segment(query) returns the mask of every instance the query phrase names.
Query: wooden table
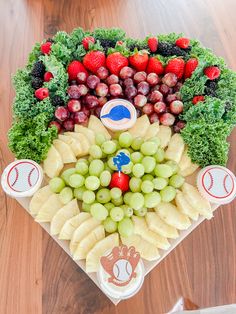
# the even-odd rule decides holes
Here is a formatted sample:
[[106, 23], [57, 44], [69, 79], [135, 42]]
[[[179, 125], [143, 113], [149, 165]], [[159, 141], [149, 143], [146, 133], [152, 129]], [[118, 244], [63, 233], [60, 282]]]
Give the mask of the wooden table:
[[[187, 298], [200, 307], [213, 306], [236, 302], [236, 219], [235, 202], [220, 208], [213, 219], [202, 224], [157, 267], [148, 275], [140, 292], [130, 300], [121, 302], [116, 308], [63, 251], [15, 201], [9, 198], [0, 189], [0, 314], [32, 314], [47, 313], [54, 314], [131, 313], [161, 314], [170, 310], [180, 297]], [[149, 33], [184, 32], [187, 36], [199, 38], [207, 46], [212, 48], [216, 54], [223, 56], [227, 61], [230, 67], [236, 70], [236, 60], [235, 56], [236, 46], [236, 22], [235, 18], [236, 4], [235, 0], [158, 0], [115, 0], [74, 0], [52, 0], [48, 1], [26, 0], [0, 0], [0, 98], [1, 102], [0, 139], [0, 165], [1, 171], [13, 158], [7, 147], [7, 131], [10, 127], [12, 118], [11, 105], [14, 94], [11, 83], [11, 75], [20, 67], [24, 66], [29, 52], [34, 43], [54, 34], [58, 30], [70, 31], [77, 26], [92, 29], [100, 26], [109, 27], [118, 26], [126, 30], [128, 36], [143, 37]], [[235, 131], [231, 136], [230, 156], [228, 165], [231, 170], [236, 171], [236, 159], [234, 155], [236, 150]]]

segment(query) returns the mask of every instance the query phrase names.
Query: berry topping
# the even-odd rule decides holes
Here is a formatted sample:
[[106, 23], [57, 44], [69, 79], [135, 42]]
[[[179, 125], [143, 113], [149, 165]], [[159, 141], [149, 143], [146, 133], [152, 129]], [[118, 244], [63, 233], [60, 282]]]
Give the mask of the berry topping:
[[158, 47], [158, 39], [155, 37], [150, 37], [148, 40], [148, 45], [151, 52], [156, 52]]
[[217, 79], [220, 75], [221, 71], [220, 70], [217, 66], [208, 66], [210, 67], [206, 67], [204, 70], [204, 74], [208, 77], [208, 79], [212, 80]]
[[31, 73], [32, 76], [37, 77], [43, 78], [45, 71], [45, 67], [42, 61], [38, 61], [34, 63]]
[[159, 75], [163, 74], [164, 70], [164, 68], [161, 62], [158, 58], [159, 57], [150, 57], [148, 63], [147, 69], [147, 73], [157, 73], [155, 74]]
[[45, 72], [44, 76], [44, 80], [45, 82], [49, 82], [53, 77], [53, 74], [50, 72]]
[[89, 44], [91, 44], [95, 43], [95, 41], [94, 37], [90, 36], [85, 37], [82, 41], [82, 44], [85, 50], [88, 50], [89, 48]]
[[57, 107], [55, 106], [63, 106], [65, 105], [64, 100], [58, 95], [54, 95], [56, 96], [53, 96], [51, 100], [53, 105], [53, 106]]
[[176, 74], [177, 78], [180, 79], [181, 79], [184, 73], [185, 63], [183, 59], [179, 58], [172, 58], [174, 59], [170, 59], [165, 68], [165, 73], [172, 73]]
[[35, 97], [39, 99], [39, 100], [43, 100], [43, 99], [48, 97], [49, 95], [49, 90], [46, 88], [40, 88], [36, 90], [35, 93]]
[[[148, 53], [145, 51], [139, 51], [137, 52], [136, 52], [132, 55], [129, 57], [129, 61], [132, 66], [138, 71], [145, 71], [148, 64]], [[150, 71], [153, 72], [155, 71]]]
[[31, 86], [35, 89], [40, 89], [38, 88], [42, 87], [43, 83], [43, 79], [39, 77], [32, 77], [31, 82]]
[[100, 51], [89, 51], [85, 56], [83, 60], [83, 64], [87, 70], [91, 71], [93, 73], [97, 73], [98, 69], [103, 66], [105, 66], [106, 58], [104, 52]]
[[51, 51], [51, 47], [52, 43], [47, 41], [48, 42], [43, 43], [40, 48], [41, 52], [44, 54], [49, 54]]
[[119, 75], [120, 72], [123, 67], [128, 66], [128, 59], [119, 52], [115, 52], [107, 56], [106, 63], [106, 65], [109, 70], [112, 74]]
[[189, 47], [190, 42], [191, 41], [187, 38], [182, 37], [176, 40], [176, 46], [181, 47], [179, 48], [185, 49]]
[[192, 58], [190, 59], [186, 62], [184, 76], [185, 79], [190, 78], [193, 72], [194, 72], [198, 65], [198, 60], [196, 58]]
[[204, 101], [205, 97], [202, 95], [197, 95], [199, 96], [194, 96], [192, 100], [192, 102], [195, 106], [198, 102], [203, 101]]
[[87, 71], [84, 66], [80, 61], [75, 60], [71, 62], [68, 66], [67, 71], [69, 76], [69, 80], [76, 80], [77, 78], [78, 73], [81, 72], [85, 73], [86, 75], [86, 79], [88, 75]]

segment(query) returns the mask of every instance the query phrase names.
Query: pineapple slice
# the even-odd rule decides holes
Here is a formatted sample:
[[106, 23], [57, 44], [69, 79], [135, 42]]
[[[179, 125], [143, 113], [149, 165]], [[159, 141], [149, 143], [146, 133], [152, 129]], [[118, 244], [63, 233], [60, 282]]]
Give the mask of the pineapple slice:
[[180, 170], [181, 171], [182, 171], [191, 166], [192, 162], [191, 163], [191, 159], [188, 155], [188, 150], [186, 146], [185, 148], [179, 163], [178, 163]]
[[144, 137], [147, 132], [150, 125], [149, 119], [147, 115], [144, 115], [140, 117], [136, 120], [136, 122], [133, 127], [128, 130], [128, 132], [134, 137], [132, 138], [140, 137], [144, 138]]
[[89, 152], [90, 144], [88, 140], [85, 135], [81, 134], [82, 133], [69, 132], [65, 132], [64, 135], [69, 136], [73, 138], [78, 141], [81, 145], [82, 149], [82, 154], [81, 152], [80, 156], [86, 156]]
[[159, 130], [157, 134], [157, 136], [160, 140], [161, 143], [160, 144], [161, 148], [165, 148], [168, 144], [171, 138], [171, 128], [168, 126], [160, 125]]
[[74, 260], [78, 260], [85, 259], [88, 253], [94, 246], [97, 242], [105, 238], [105, 231], [103, 225], [99, 225], [86, 236], [78, 245], [73, 256]]
[[180, 175], [185, 177], [190, 175], [194, 173], [198, 168], [199, 166], [196, 164], [191, 164], [191, 166], [189, 166], [189, 167], [185, 169], [180, 171], [179, 173]]
[[37, 214], [40, 209], [40, 208], [48, 199], [53, 193], [50, 188], [48, 184], [37, 191], [33, 196], [30, 202], [29, 207], [30, 212], [34, 215]]
[[72, 237], [75, 230], [85, 221], [90, 218], [91, 218], [91, 215], [89, 213], [85, 212], [82, 212], [77, 215], [67, 220], [64, 224], [62, 228], [58, 237], [59, 239], [64, 240], [71, 240]]
[[95, 228], [99, 225], [101, 224], [101, 222], [92, 217], [83, 222], [74, 232], [72, 238], [70, 242], [70, 250], [73, 255], [80, 241], [84, 238]]
[[53, 142], [53, 144], [61, 156], [63, 163], [71, 163], [76, 162], [76, 158], [74, 153], [71, 148], [68, 144], [58, 139], [55, 139]]
[[209, 202], [209, 201], [202, 197], [198, 190], [193, 186], [185, 182], [182, 187], [182, 191], [187, 201], [198, 213], [202, 215], [206, 218], [208, 219], [212, 218], [213, 215], [210, 203]]
[[144, 140], [148, 140], [156, 136], [157, 136], [157, 134], [159, 130], [159, 122], [156, 122], [154, 123], [149, 126], [147, 131], [144, 137]]
[[161, 202], [160, 205], [159, 203], [155, 209], [155, 210], [160, 217], [169, 225], [174, 227], [177, 229], [182, 230], [186, 230], [191, 224], [191, 222], [187, 216], [181, 213], [177, 210], [176, 206], [170, 203]]
[[156, 246], [143, 239], [140, 235], [134, 234], [128, 237], [121, 237], [121, 239], [122, 243], [128, 246], [134, 246], [137, 251], [139, 252], [141, 257], [149, 261], [152, 261], [157, 260], [160, 256], [158, 249]]
[[166, 159], [176, 161], [174, 162], [179, 163], [184, 150], [184, 143], [183, 139], [181, 135], [177, 133], [175, 133], [171, 138], [166, 151], [165, 153], [165, 157]]
[[150, 230], [159, 234], [164, 237], [169, 238], [175, 239], [178, 238], [179, 235], [177, 229], [165, 223], [156, 213], [152, 212], [148, 212], [146, 215], [146, 219], [148, 226]]
[[74, 199], [60, 209], [57, 212], [53, 217], [50, 226], [50, 233], [53, 235], [59, 234], [63, 226], [66, 221], [74, 216], [79, 213], [79, 209], [77, 199]]
[[62, 160], [61, 156], [54, 146], [52, 145], [49, 150], [46, 158], [43, 162], [43, 165], [44, 171], [49, 178], [54, 178], [52, 177], [58, 176], [64, 165]]
[[179, 191], [178, 190], [175, 199], [175, 201], [177, 208], [181, 213], [186, 215], [195, 221], [197, 221], [199, 216], [199, 213], [189, 204], [184, 195], [183, 192]]
[[86, 136], [86, 137], [90, 143], [91, 145], [95, 144], [95, 135], [94, 131], [91, 130], [86, 127], [85, 127], [81, 125], [76, 124], [74, 129], [76, 133], [80, 133]]
[[88, 273], [93, 272], [97, 272], [99, 268], [100, 259], [102, 255], [103, 255], [110, 250], [112, 250], [114, 247], [119, 245], [119, 237], [118, 233], [113, 233], [96, 243], [94, 247], [88, 252], [86, 259], [86, 272]]
[[79, 141], [76, 140], [76, 139], [69, 136], [59, 134], [58, 138], [62, 141], [69, 145], [74, 153], [76, 157], [77, 156], [80, 156], [82, 152], [82, 147]]
[[64, 206], [62, 202], [60, 201], [59, 196], [58, 194], [52, 194], [48, 199], [41, 207], [35, 219], [35, 221], [40, 222], [50, 222], [58, 210]]
[[93, 115], [91, 115], [89, 119], [88, 128], [88, 129], [92, 130], [95, 134], [101, 133], [105, 136], [106, 140], [110, 140], [111, 138], [111, 136], [100, 120], [100, 119]]
[[154, 245], [158, 248], [164, 249], [165, 250], [169, 248], [170, 247], [170, 243], [168, 241], [166, 237], [162, 237], [162, 236], [148, 229], [148, 227], [146, 221], [144, 217], [140, 217], [134, 216], [133, 215], [132, 220], [134, 224], [134, 233], [139, 235], [145, 240]]

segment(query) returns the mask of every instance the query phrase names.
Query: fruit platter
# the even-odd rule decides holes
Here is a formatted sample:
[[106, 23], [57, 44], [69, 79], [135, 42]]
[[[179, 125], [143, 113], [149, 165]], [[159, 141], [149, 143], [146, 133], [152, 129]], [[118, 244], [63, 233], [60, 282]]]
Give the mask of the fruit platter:
[[[78, 28], [70, 34], [60, 31], [53, 37], [36, 44], [30, 54], [25, 68], [18, 70], [13, 79], [16, 93], [13, 105], [13, 123], [8, 135], [9, 147], [17, 159], [2, 175], [2, 185], [7, 194], [16, 198], [33, 217], [95, 282], [100, 287], [98, 276], [102, 258], [117, 247], [123, 246], [118, 255], [124, 258], [132, 256], [134, 265], [137, 258], [132, 248], [137, 251], [142, 261], [145, 275], [154, 267], [204, 219], [212, 219], [215, 208], [233, 200], [236, 194], [235, 176], [226, 167], [229, 145], [227, 138], [236, 124], [236, 74], [228, 68], [223, 59], [214, 55], [211, 50], [203, 47], [199, 41], [186, 38], [183, 34], [151, 35], [143, 39], [128, 38], [122, 29], [97, 29], [91, 32]], [[106, 294], [116, 304], [121, 298]]]

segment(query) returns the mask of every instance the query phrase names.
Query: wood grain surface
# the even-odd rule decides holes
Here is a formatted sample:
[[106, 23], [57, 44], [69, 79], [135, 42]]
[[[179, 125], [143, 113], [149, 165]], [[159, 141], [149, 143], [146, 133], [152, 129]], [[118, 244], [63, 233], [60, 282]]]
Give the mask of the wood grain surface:
[[[182, 296], [201, 308], [236, 302], [236, 214], [234, 202], [217, 210], [214, 219], [203, 223], [157, 267], [148, 275], [140, 292], [132, 299], [122, 302], [116, 308], [66, 254], [30, 217], [15, 201], [9, 198], [0, 189], [0, 314], [7, 314], [87, 314], [100, 313], [107, 314], [130, 313], [160, 314], [168, 312]], [[54, 33], [59, 30], [69, 31], [78, 26], [90, 29], [97, 27], [120, 27], [126, 30], [127, 34], [134, 37], [143, 37], [150, 33], [184, 32], [187, 36], [199, 38], [205, 45], [212, 48], [216, 54], [223, 56], [227, 61], [230, 67], [236, 70], [236, 22], [235, 18], [236, 4], [235, 0], [120, 0], [41, 0], [0, 0], [0, 136], [0, 173], [13, 158], [7, 147], [7, 131], [11, 124], [11, 105], [14, 95], [10, 76], [20, 67], [24, 65], [33, 44]], [[231, 146], [228, 166], [231, 170], [236, 171], [236, 131], [230, 136]]]

